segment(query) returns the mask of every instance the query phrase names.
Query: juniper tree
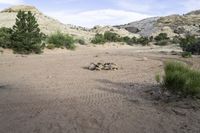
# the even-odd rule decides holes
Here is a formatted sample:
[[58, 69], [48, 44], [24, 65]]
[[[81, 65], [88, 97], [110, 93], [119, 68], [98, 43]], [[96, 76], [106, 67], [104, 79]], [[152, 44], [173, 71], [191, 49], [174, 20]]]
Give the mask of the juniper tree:
[[16, 22], [14, 26], [13, 27], [13, 31], [11, 39], [12, 41], [12, 47], [14, 51], [14, 52], [22, 54], [39, 53], [41, 52], [41, 48], [40, 46], [42, 39], [42, 35], [40, 31], [39, 26], [34, 15], [29, 11], [30, 12], [19, 11], [17, 15]]

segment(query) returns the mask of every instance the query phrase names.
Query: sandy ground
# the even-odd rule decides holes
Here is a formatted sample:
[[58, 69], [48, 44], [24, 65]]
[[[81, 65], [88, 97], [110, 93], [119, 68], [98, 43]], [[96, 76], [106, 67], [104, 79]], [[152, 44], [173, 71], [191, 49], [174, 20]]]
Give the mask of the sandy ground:
[[[148, 93], [149, 90], [159, 88], [155, 80], [155, 74], [162, 71], [163, 65], [163, 61], [170, 58], [175, 58], [183, 60], [176, 55], [170, 55], [166, 52], [172, 49], [162, 48], [142, 47], [105, 47], [80, 47], [75, 51], [58, 50], [48, 51], [41, 55], [37, 55], [23, 56], [10, 54], [7, 52], [0, 54], [0, 133], [200, 133], [200, 109], [198, 101], [183, 100], [170, 102], [166, 103], [155, 99]], [[84, 68], [92, 62], [114, 62], [121, 68], [117, 71], [90, 71]], [[192, 64], [195, 68], [200, 68], [200, 57], [186, 60], [187, 63]], [[143, 57], [147, 57], [149, 60], [143, 60]]]

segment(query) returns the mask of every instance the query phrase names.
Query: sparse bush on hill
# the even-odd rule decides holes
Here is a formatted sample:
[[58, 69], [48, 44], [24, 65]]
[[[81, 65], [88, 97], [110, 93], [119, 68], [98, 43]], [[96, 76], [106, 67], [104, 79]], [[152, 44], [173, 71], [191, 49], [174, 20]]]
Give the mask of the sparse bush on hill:
[[97, 33], [93, 39], [92, 38], [91, 43], [96, 44], [103, 44], [107, 41], [104, 39], [104, 35], [103, 34], [99, 34]]
[[127, 36], [126, 36], [122, 38], [122, 41], [128, 44], [129, 45], [133, 45], [133, 41], [132, 38], [131, 38]]
[[0, 28], [0, 47], [5, 48], [11, 48], [11, 41], [12, 29], [3, 27], [4, 28]]
[[141, 37], [137, 39], [137, 42], [138, 44], [147, 45], [149, 44], [149, 39], [146, 37]]
[[192, 53], [190, 52], [182, 52], [182, 54], [181, 54], [183, 58], [191, 58], [192, 57]]
[[137, 44], [148, 45], [148, 43], [151, 41], [147, 38], [149, 37], [142, 37], [138, 38], [134, 37], [130, 38], [129, 36], [119, 37], [121, 36], [116, 33], [113, 33], [109, 31], [107, 32], [106, 32], [103, 34], [96, 34], [94, 38], [91, 41], [91, 43], [96, 44], [103, 44], [107, 42], [124, 42], [129, 45]]
[[129, 45], [134, 46], [132, 45], [137, 44], [137, 38], [135, 37], [129, 38], [131, 37], [126, 36], [122, 38], [122, 41]]
[[104, 33], [104, 39], [109, 42], [120, 42], [121, 40], [121, 38], [118, 34], [108, 31]]
[[200, 38], [196, 38], [195, 36], [186, 36], [185, 38], [181, 38], [180, 41], [180, 45], [183, 50], [183, 51], [187, 52], [191, 52], [193, 54], [200, 54]]
[[[165, 69], [164, 67], [165, 74], [163, 78], [163, 82], [162, 83], [165, 88], [170, 91], [176, 94], [181, 94], [186, 96], [191, 95], [191, 96], [195, 96], [200, 94], [200, 71], [194, 70], [192, 69], [188, 66], [182, 63], [178, 62], [166, 62], [165, 65]], [[158, 79], [157, 77], [156, 79]]]
[[178, 36], [174, 36], [172, 40], [171, 39], [171, 43], [176, 44], [180, 44], [180, 37]]
[[19, 11], [17, 15], [17, 17], [15, 25], [13, 27], [13, 31], [11, 36], [11, 40], [12, 48], [13, 49], [15, 53], [23, 54], [27, 54], [34, 53], [38, 54], [42, 52], [41, 49], [42, 34], [41, 34], [38, 23], [37, 22], [35, 17], [30, 11], [27, 13], [23, 11]]
[[165, 33], [161, 33], [153, 39], [157, 40], [156, 41], [170, 40], [169, 39], [169, 38], [167, 34]]
[[169, 39], [168, 35], [165, 33], [161, 33], [153, 39], [156, 41], [155, 44], [156, 45], [163, 46], [168, 45], [170, 40]]
[[167, 40], [160, 40], [162, 41], [157, 41], [155, 44], [155, 45], [164, 46], [169, 44], [169, 41]]
[[75, 49], [75, 44], [74, 46], [75, 41], [73, 37], [69, 36], [68, 34], [64, 34], [58, 31], [58, 32], [51, 35], [47, 38], [47, 42], [50, 44], [53, 44], [56, 48], [60, 48], [64, 47], [68, 49], [73, 49], [71, 50]]

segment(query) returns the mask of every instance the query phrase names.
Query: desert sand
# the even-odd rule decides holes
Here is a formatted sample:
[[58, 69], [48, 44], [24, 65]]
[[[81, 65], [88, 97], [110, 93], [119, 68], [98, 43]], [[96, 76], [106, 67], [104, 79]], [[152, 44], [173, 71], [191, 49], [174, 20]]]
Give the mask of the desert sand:
[[[53, 51], [47, 50], [41, 55], [30, 55], [28, 56], [14, 55], [9, 51], [5, 51], [4, 54], [0, 54], [0, 133], [200, 133], [200, 104], [199, 100], [194, 101], [189, 99], [167, 101], [159, 100], [149, 93], [155, 89], [159, 89], [159, 85], [155, 82], [155, 74], [163, 71], [163, 61], [170, 59], [175, 59], [183, 61], [191, 65], [196, 68], [200, 68], [200, 57], [194, 57], [191, 59], [182, 59], [177, 55], [173, 55], [169, 52], [175, 49], [171, 48], [151, 47], [146, 47], [112, 46], [114, 47], [100, 46], [95, 47], [79, 46], [76, 51], [58, 50]], [[89, 71], [86, 67], [92, 62], [114, 62], [119, 66], [119, 71]]]

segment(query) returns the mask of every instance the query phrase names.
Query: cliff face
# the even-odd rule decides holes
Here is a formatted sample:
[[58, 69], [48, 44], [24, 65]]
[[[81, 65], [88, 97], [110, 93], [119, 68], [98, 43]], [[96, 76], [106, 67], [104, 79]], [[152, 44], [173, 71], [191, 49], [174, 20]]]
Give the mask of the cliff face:
[[162, 17], [150, 18], [135, 22], [130, 23], [125, 25], [117, 26], [117, 27], [121, 28], [125, 28], [131, 32], [133, 32], [129, 30], [132, 26], [132, 28], [136, 28], [138, 29], [138, 33], [144, 36], [155, 36], [162, 32], [166, 33], [170, 36], [183, 35], [189, 34], [196, 35], [200, 35], [199, 29], [200, 31], [200, 10], [196, 10], [198, 11], [193, 11], [188, 13], [184, 15], [173, 15]]
[[40, 28], [42, 32], [48, 35], [56, 32], [59, 31], [66, 33], [78, 38], [82, 38], [89, 41], [90, 39], [94, 37], [96, 33], [103, 33], [106, 31], [111, 31], [116, 33], [122, 36], [134, 36], [138, 37], [138, 35], [136, 34], [134, 34], [126, 30], [122, 29], [120, 30], [116, 28], [109, 26], [102, 27], [100, 26], [96, 26], [95, 28], [91, 29], [84, 28], [79, 26], [70, 25], [70, 24], [67, 25], [60, 22], [59, 21], [45, 15], [36, 8], [33, 6], [20, 5], [18, 6], [14, 6], [1, 11], [0, 14], [0, 27], [12, 27], [15, 23], [16, 16], [18, 11], [23, 11], [27, 12], [30, 11], [34, 14], [36, 18]]

